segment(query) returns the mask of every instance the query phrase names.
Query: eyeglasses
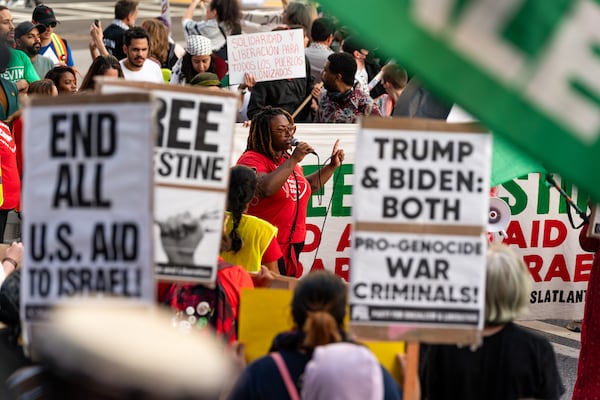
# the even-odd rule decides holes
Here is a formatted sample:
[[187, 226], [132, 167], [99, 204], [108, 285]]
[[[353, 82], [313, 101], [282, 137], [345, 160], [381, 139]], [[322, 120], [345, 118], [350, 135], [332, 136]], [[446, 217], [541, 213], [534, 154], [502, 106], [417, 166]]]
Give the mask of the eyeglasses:
[[55, 21], [56, 22], [52, 22], [46, 25], [48, 27], [55, 28], [57, 26], [57, 22]]
[[271, 132], [275, 134], [285, 134], [286, 132], [292, 134], [296, 132], [296, 125], [291, 124], [284, 127], [283, 127], [276, 129], [272, 129]]

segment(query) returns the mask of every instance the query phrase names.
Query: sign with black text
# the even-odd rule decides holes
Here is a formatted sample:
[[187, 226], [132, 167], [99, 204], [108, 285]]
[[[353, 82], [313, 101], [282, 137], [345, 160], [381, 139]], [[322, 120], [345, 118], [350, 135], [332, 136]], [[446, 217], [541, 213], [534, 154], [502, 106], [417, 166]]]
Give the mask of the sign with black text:
[[85, 297], [99, 298], [124, 297], [138, 304], [152, 304], [154, 297], [152, 266], [152, 148], [154, 103], [148, 94], [129, 94], [116, 96], [72, 96], [56, 98], [32, 98], [24, 111], [24, 143], [23, 240], [26, 244], [21, 289], [21, 314], [25, 321], [42, 320], [50, 306], [71, 299]]
[[212, 282], [216, 279], [217, 258], [219, 253], [228, 184], [233, 134], [239, 99], [236, 94], [226, 91], [217, 92], [196, 88], [111, 80], [99, 80], [101, 93], [118, 93], [136, 91], [151, 92], [158, 101], [157, 124], [158, 132], [154, 146], [155, 207], [154, 212], [155, 261], [157, 277], [162, 280]]
[[362, 121], [362, 129], [357, 136], [354, 176], [353, 209], [355, 225], [353, 237], [350, 278], [350, 318], [353, 331], [359, 335], [393, 340], [410, 338], [422, 341], [441, 341], [474, 343], [483, 324], [486, 237], [489, 208], [489, 194], [491, 162], [491, 136], [476, 124], [448, 124], [436, 121], [422, 120], [368, 118]]

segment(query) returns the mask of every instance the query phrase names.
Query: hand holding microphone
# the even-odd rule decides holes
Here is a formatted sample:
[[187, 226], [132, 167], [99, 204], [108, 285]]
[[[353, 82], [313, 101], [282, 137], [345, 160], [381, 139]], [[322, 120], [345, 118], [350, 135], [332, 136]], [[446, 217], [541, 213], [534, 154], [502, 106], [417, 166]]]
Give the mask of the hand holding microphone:
[[[291, 146], [292, 146], [296, 147], [302, 143], [299, 139], [295, 138], [293, 138], [291, 142]], [[318, 157], [317, 153], [313, 150], [312, 151], [312, 147], [310, 147], [311, 146], [307, 144], [307, 147], [308, 145], [311, 149], [308, 153], [312, 154]]]

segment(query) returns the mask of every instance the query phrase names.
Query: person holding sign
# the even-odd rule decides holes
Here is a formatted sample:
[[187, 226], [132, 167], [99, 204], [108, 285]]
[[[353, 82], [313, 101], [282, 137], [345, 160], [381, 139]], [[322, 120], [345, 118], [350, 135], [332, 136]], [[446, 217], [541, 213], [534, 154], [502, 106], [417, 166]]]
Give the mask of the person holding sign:
[[424, 358], [421, 380], [423, 399], [431, 400], [442, 399], [478, 400], [483, 399], [559, 399], [565, 390], [558, 372], [555, 355], [551, 345], [546, 338], [519, 327], [512, 322], [527, 308], [532, 282], [528, 269], [522, 259], [508, 246], [501, 244], [493, 244], [488, 248], [486, 265], [485, 320], [483, 345], [475, 350], [454, 345], [433, 345], [428, 347]]
[[[313, 353], [332, 343], [352, 342], [343, 327], [347, 306], [347, 296], [348, 290], [342, 279], [328, 271], [322, 270], [310, 274], [301, 279], [294, 291], [291, 307], [291, 313], [295, 327], [292, 331], [279, 334], [272, 343], [269, 355], [259, 358], [247, 366], [238, 379], [229, 396], [229, 400], [246, 399], [293, 399], [289, 390], [303, 392], [302, 377], [311, 359], [319, 362], [320, 357], [313, 358]], [[383, 383], [383, 387], [381, 399], [389, 400], [402, 398], [401, 390], [391, 376], [381, 365], [377, 363], [376, 367], [382, 374], [378, 376], [379, 384]], [[285, 385], [277, 365], [280, 361], [288, 372], [291, 388]], [[360, 380], [348, 381], [342, 373], [338, 378], [344, 380], [347, 385], [363, 385], [363, 389], [373, 383]], [[365, 368], [364, 364], [353, 363], [356, 368]], [[306, 388], [308, 398], [313, 398], [310, 389]], [[354, 393], [365, 393], [360, 390]]]
[[310, 175], [305, 176], [299, 164], [306, 155], [315, 153], [312, 145], [300, 141], [291, 153], [292, 143], [296, 129], [292, 116], [285, 109], [266, 106], [252, 118], [246, 149], [236, 164], [245, 165], [256, 170], [258, 181], [255, 197], [250, 203], [248, 214], [262, 218], [279, 228], [277, 239], [283, 252], [283, 258], [279, 265], [279, 270], [282, 275], [298, 277], [302, 275], [302, 268], [298, 261], [299, 255], [303, 248], [306, 231], [306, 216], [309, 198], [312, 192], [319, 190], [331, 177], [344, 160], [344, 150], [338, 147], [339, 140], [334, 144], [329, 163]]

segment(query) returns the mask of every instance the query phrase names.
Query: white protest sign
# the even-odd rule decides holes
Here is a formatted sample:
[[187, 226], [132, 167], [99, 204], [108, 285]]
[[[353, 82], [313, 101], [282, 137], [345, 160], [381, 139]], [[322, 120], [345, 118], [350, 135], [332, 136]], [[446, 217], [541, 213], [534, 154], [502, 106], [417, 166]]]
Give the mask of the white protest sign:
[[231, 151], [235, 119], [239, 100], [236, 94], [225, 91], [216, 92], [192, 87], [180, 87], [158, 84], [148, 84], [111, 80], [99, 81], [100, 89], [103, 93], [131, 91], [149, 91], [155, 96], [159, 104], [157, 115], [158, 132], [154, 149], [155, 183], [155, 225], [154, 229], [156, 274], [159, 279], [204, 282], [214, 282], [216, 276], [217, 258], [219, 253], [228, 185]]
[[130, 299], [133, 304], [151, 304], [155, 301], [152, 268], [152, 149], [154, 104], [146, 93], [114, 96], [80, 96], [53, 98], [33, 98], [24, 111], [24, 160], [27, 165], [24, 169], [23, 214], [23, 240], [26, 244], [21, 289], [21, 314], [25, 321], [42, 320], [51, 306], [70, 299], [84, 297], [122, 297]]
[[401, 120], [367, 118], [362, 121], [362, 130], [358, 133], [355, 158], [353, 206], [355, 225], [350, 276], [350, 316], [352, 331], [361, 336], [395, 340], [400, 338], [461, 343], [477, 343], [479, 330], [483, 327], [486, 233], [489, 208], [488, 192], [491, 163], [491, 136], [476, 124], [448, 124], [435, 121]]
[[283, 79], [301, 78], [306, 77], [306, 68], [304, 50], [304, 34], [302, 29], [285, 30], [227, 36], [229, 77], [230, 85], [244, 83], [244, 74], [249, 73], [254, 75], [257, 81], [267, 81]]

